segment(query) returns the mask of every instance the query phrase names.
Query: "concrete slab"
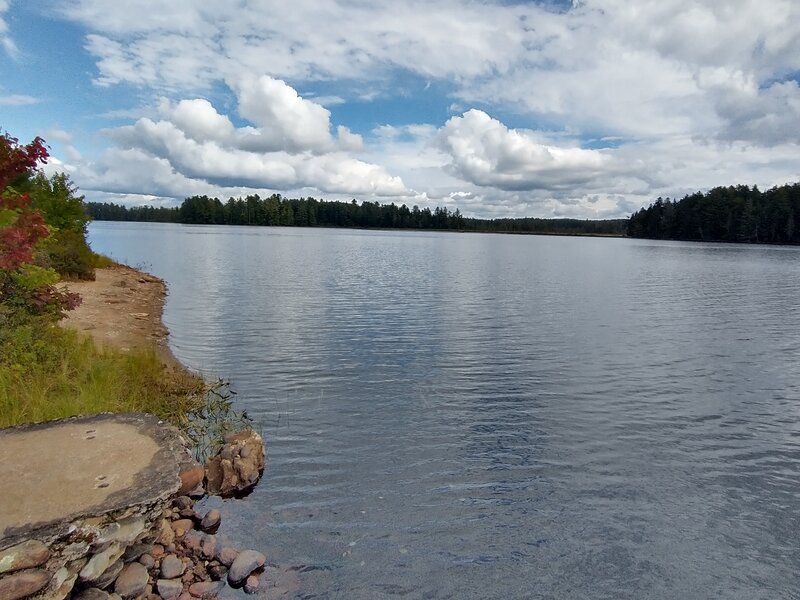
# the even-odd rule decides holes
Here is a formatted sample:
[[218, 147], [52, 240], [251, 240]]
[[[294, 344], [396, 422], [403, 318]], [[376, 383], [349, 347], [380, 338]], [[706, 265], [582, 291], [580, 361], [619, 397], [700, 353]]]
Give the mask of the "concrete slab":
[[69, 523], [79, 518], [99, 516], [133, 506], [153, 503], [176, 492], [180, 486], [179, 473], [188, 456], [175, 430], [150, 415], [138, 414], [102, 414], [0, 430], [0, 550], [24, 538], [35, 538], [38, 532], [51, 536], [59, 529], [67, 530]]

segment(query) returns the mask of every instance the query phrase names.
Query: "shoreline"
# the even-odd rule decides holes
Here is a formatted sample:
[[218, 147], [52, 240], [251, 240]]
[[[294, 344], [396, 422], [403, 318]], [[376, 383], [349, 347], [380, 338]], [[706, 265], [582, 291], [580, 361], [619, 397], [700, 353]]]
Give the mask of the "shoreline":
[[119, 263], [96, 269], [95, 281], [64, 281], [59, 286], [80, 294], [82, 301], [76, 309], [69, 311], [64, 319], [60, 322], [61, 326], [91, 337], [97, 346], [127, 352], [135, 349], [154, 350], [161, 361], [167, 368], [184, 372], [194, 377], [201, 377], [175, 358], [169, 346], [169, 331], [163, 322], [163, 312], [168, 292], [166, 283], [161, 279], [150, 274]]

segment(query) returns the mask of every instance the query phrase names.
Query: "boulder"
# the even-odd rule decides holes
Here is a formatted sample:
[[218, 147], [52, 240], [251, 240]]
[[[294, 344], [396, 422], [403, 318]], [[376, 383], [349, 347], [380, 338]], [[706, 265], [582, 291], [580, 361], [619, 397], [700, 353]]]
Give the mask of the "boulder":
[[216, 509], [212, 509], [207, 512], [203, 517], [200, 523], [200, 528], [204, 531], [208, 532], [212, 532], [216, 530], [219, 526], [221, 521], [221, 515], [220, 511]]
[[149, 576], [146, 568], [140, 563], [134, 562], [126, 565], [116, 580], [115, 585], [115, 592], [123, 598], [134, 598], [144, 593], [148, 584]]
[[223, 565], [229, 568], [237, 557], [239, 553], [237, 549], [230, 547], [226, 546], [218, 549], [215, 558]]
[[184, 573], [185, 567], [184, 563], [179, 558], [173, 554], [171, 554], [164, 557], [161, 562], [160, 569], [161, 577], [164, 579], [175, 579], [180, 577]]
[[33, 595], [45, 587], [51, 581], [51, 574], [43, 569], [32, 569], [24, 571], [17, 572], [0, 579], [0, 597], [4, 600], [18, 600]]
[[24, 569], [41, 566], [49, 559], [50, 552], [47, 546], [38, 540], [28, 540], [0, 552], [0, 574], [13, 572]]
[[182, 470], [179, 474], [181, 485], [178, 494], [182, 496], [188, 495], [190, 492], [194, 492], [197, 488], [202, 486], [205, 472], [202, 466], [195, 462], [188, 462], [182, 466]]
[[228, 574], [228, 582], [234, 586], [239, 586], [256, 570], [264, 566], [266, 558], [262, 553], [252, 550], [246, 550], [239, 553], [231, 565]]
[[180, 580], [162, 579], [158, 579], [156, 585], [158, 593], [164, 600], [168, 600], [180, 596], [183, 590], [183, 585]]
[[204, 599], [217, 597], [224, 586], [224, 582], [218, 581], [206, 581], [194, 583], [189, 587], [189, 592], [192, 597]]
[[207, 459], [205, 467], [208, 493], [227, 497], [241, 494], [250, 490], [257, 482], [263, 472], [265, 461], [265, 452], [262, 438], [258, 433], [252, 430], [245, 430], [225, 436], [225, 442], [221, 450], [214, 456]]

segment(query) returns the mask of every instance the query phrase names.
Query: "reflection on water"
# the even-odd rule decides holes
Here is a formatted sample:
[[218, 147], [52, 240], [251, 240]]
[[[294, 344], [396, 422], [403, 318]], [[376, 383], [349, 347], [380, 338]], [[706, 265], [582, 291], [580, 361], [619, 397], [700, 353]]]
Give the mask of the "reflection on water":
[[349, 598], [799, 598], [796, 522], [800, 499], [800, 413], [800, 249], [603, 239], [398, 232], [93, 223], [90, 232], [95, 249], [134, 264], [145, 264], [170, 283], [166, 318], [176, 356], [193, 367], [233, 379], [241, 403], [262, 427], [270, 445], [266, 479], [249, 498], [226, 506], [243, 545], [270, 548], [272, 563], [293, 565], [301, 597]]

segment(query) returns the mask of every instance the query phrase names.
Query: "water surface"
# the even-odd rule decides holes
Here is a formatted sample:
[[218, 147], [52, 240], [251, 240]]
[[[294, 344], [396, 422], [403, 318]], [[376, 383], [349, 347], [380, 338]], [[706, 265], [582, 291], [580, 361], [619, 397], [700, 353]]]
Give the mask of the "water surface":
[[605, 239], [439, 233], [108, 223], [90, 225], [93, 248], [167, 279], [170, 290], [165, 316], [175, 356], [195, 369], [232, 379], [239, 393], [236, 403], [253, 417], [268, 439], [269, 465], [263, 483], [245, 500], [227, 503], [225, 514], [241, 545], [268, 549], [269, 560], [298, 572], [300, 598], [331, 598], [753, 599], [800, 598], [798, 518], [800, 493], [800, 248]]

